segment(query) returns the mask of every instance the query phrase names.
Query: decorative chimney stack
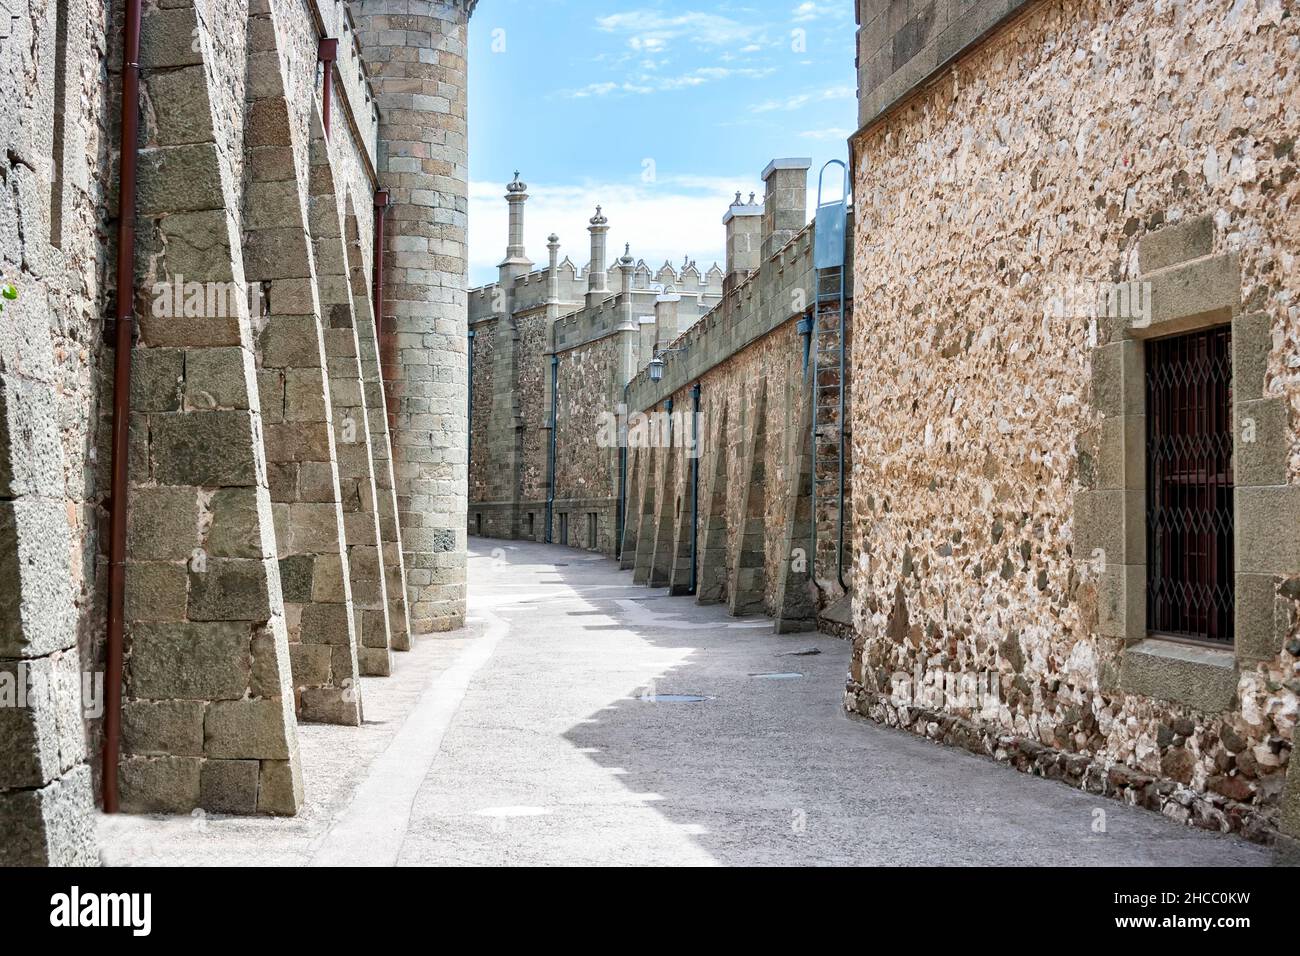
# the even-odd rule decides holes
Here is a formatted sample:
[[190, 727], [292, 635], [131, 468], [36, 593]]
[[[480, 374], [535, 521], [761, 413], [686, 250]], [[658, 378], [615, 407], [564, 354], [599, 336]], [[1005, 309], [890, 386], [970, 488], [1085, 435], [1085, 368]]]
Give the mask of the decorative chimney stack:
[[558, 234], [552, 233], [548, 237], [547, 247], [548, 251], [547, 292], [547, 311], [548, 317], [558, 317], [559, 292], [558, 267], [560, 244]]
[[586, 295], [586, 305], [590, 307], [598, 304], [609, 295], [605, 266], [606, 244], [606, 235], [608, 231], [608, 220], [602, 213], [601, 206], [597, 205], [595, 214], [590, 220], [589, 230], [590, 236], [590, 261], [588, 279], [588, 291]]
[[526, 184], [519, 179], [519, 171], [516, 169], [513, 181], [507, 185], [506, 199], [509, 205], [508, 245], [505, 259], [500, 266], [517, 267], [511, 270], [517, 275], [527, 272], [533, 264], [526, 256], [524, 241], [524, 206], [528, 197]]
[[725, 228], [726, 254], [723, 290], [725, 295], [746, 279], [749, 274], [760, 267], [764, 206], [755, 202], [755, 195], [751, 192], [747, 203], [742, 200], [740, 191], [722, 219]]
[[635, 330], [637, 327], [634, 315], [632, 289], [634, 273], [634, 260], [630, 253], [630, 244], [625, 244], [624, 255], [619, 259], [620, 277], [620, 294], [619, 309], [621, 323], [628, 328]]
[[681, 297], [670, 285], [655, 300], [655, 350], [666, 348], [681, 334], [679, 309]]
[[771, 161], [762, 173], [765, 190], [761, 253], [763, 261], [768, 259], [805, 226], [807, 221], [807, 176], [811, 163], [811, 158], [778, 158]]

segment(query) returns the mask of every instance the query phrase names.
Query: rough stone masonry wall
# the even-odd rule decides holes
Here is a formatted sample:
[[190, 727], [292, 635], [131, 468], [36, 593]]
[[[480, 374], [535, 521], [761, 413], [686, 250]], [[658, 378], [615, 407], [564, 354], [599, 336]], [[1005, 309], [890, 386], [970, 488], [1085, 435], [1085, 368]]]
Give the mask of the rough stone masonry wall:
[[[597, 439], [602, 415], [613, 416], [616, 407], [613, 392], [622, 393], [621, 384], [617, 384], [622, 336], [611, 334], [558, 353], [555, 479], [555, 502], [551, 541], [586, 548], [590, 540], [589, 514], [596, 513], [596, 548], [606, 554], [614, 554], [614, 509], [617, 493], [617, 446], [602, 447]], [[568, 542], [562, 537], [562, 514], [567, 516]]]
[[[1099, 634], [1099, 581], [1080, 549], [1080, 498], [1103, 419], [1092, 366], [1092, 336], [1106, 336], [1083, 320], [1044, 318], [1054, 284], [1138, 278], [1140, 240], [1165, 224], [1210, 216], [1213, 253], [1238, 253], [1242, 309], [1267, 316], [1265, 393], [1289, 405], [1287, 483], [1300, 482], [1297, 277], [1297, 85], [1300, 21], [1292, 4], [1270, 0], [1159, 2], [1089, 0], [1036, 6], [859, 137], [855, 154], [857, 313], [852, 407], [856, 642], [846, 703], [866, 715], [1205, 826], [1266, 840], [1277, 828], [1297, 712], [1296, 580], [1283, 583], [1279, 598], [1291, 638], [1268, 659], [1240, 663], [1236, 705], [1220, 714], [1115, 689], [1121, 647]], [[906, 683], [916, 670], [994, 674], [1001, 700], [993, 713], [909, 703]]]
[[473, 367], [472, 396], [472, 417], [469, 423], [469, 433], [472, 437], [468, 475], [468, 497], [471, 502], [492, 501], [489, 492], [489, 478], [492, 446], [487, 440], [492, 412], [492, 397], [494, 389], [494, 345], [501, 321], [499, 317], [493, 320], [476, 324], [473, 328], [474, 338], [471, 347]]
[[[699, 513], [697, 555], [703, 557], [709, 512], [716, 507], [724, 522], [721, 536], [723, 565], [718, 568], [721, 590], [708, 596], [717, 603], [732, 603], [735, 566], [744, 528], [745, 493], [751, 482], [745, 472], [748, 448], [754, 440], [760, 388], [764, 391], [761, 509], [762, 527], [759, 599], [763, 613], [776, 616], [782, 565], [791, 561], [783, 533], [800, 490], [795, 483], [796, 452], [807, 440], [798, 428], [801, 403], [806, 397], [802, 365], [803, 343], [792, 320], [731, 356], [699, 379], [701, 412], [699, 423]], [[661, 494], [665, 454], [658, 448], [649, 457], [655, 461], [656, 498], [651, 530], [660, 527], [679, 507], [689, 513], [691, 496], [689, 457], [681, 452], [673, 456], [674, 474], [667, 485], [669, 496]], [[692, 408], [691, 388], [686, 386], [672, 394], [674, 412], [689, 413]], [[683, 427], [689, 427], [689, 415], [679, 420]]]
[[520, 402], [524, 428], [521, 468], [522, 472], [520, 487], [521, 508], [528, 502], [536, 514], [536, 504], [545, 498], [547, 477], [547, 448], [549, 436], [548, 398], [544, 394], [549, 378], [549, 325], [545, 313], [534, 313], [518, 318], [519, 340], [517, 381], [521, 396], [538, 396], [537, 401], [530, 398]]
[[0, 708], [0, 865], [86, 865], [95, 863], [92, 782], [83, 727], [82, 673], [93, 679], [94, 636], [101, 631], [102, 605], [96, 599], [97, 568], [95, 432], [103, 258], [96, 234], [104, 192], [106, 10], [100, 2], [31, 0], [9, 6], [0, 22], [0, 51], [8, 68], [0, 73], [0, 131], [5, 149], [0, 165], [0, 282], [17, 288], [17, 300], [0, 300], [0, 544]]

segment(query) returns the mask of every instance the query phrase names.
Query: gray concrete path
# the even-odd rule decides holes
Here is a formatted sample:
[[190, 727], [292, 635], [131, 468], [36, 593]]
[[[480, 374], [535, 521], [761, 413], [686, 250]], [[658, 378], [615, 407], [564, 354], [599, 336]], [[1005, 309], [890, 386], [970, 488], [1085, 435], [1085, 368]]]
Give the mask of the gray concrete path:
[[[413, 652], [395, 655], [394, 677], [363, 680], [365, 728], [301, 727], [308, 805], [293, 819], [241, 819], [198, 814], [193, 819], [105, 818], [101, 827], [107, 863], [437, 864], [849, 864], [1264, 865], [1268, 851], [1240, 841], [1182, 827], [1156, 814], [1093, 796], [845, 715], [840, 704], [849, 647], [838, 639], [817, 635], [773, 635], [768, 619], [730, 619], [723, 610], [637, 586], [610, 561], [568, 548], [472, 538], [470, 626], [454, 636], [419, 639]], [[654, 701], [653, 696], [706, 696], [702, 701]], [[1105, 832], [1094, 832], [1098, 809], [1104, 813]]]

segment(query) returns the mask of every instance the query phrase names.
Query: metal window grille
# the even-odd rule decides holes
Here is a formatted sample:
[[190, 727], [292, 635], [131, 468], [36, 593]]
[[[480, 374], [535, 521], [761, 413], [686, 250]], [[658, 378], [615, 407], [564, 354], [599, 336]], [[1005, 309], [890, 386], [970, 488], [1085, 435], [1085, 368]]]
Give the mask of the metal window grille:
[[1230, 329], [1226, 327], [1150, 342], [1146, 344], [1147, 624], [1151, 632], [1188, 639], [1230, 644], [1233, 640], [1234, 608], [1234, 533]]

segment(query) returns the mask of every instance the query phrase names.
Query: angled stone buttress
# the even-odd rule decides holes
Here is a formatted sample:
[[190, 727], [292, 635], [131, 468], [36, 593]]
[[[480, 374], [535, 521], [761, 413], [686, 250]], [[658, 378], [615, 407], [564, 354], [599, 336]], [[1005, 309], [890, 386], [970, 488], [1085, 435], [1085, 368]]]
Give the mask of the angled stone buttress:
[[351, 289], [340, 195], [329, 157], [331, 144], [325, 137], [318, 112], [312, 114], [310, 226], [321, 306], [326, 321], [325, 348], [336, 435], [335, 441], [342, 498], [360, 671], [364, 675], [385, 676], [391, 672], [391, 641], [372, 436], [372, 411], [368, 408], [363, 383], [357, 315]]
[[740, 486], [743, 491], [734, 544], [735, 552], [730, 565], [729, 598], [729, 612], [736, 616], [763, 612], [766, 576], [764, 547], [766, 522], [766, 474], [765, 451], [767, 392], [766, 378], [759, 379], [749, 420], [749, 437], [743, 448]]
[[812, 518], [811, 490], [813, 459], [809, 437], [812, 415], [812, 381], [810, 376], [803, 376], [794, 400], [798, 403], [797, 427], [789, 433], [786, 452], [787, 472], [792, 483], [786, 492], [791, 503], [786, 516], [782, 537], [782, 549], [775, 594], [775, 630], [779, 633], [816, 629], [816, 595], [812, 572], [814, 557], [810, 549]]
[[251, 299], [259, 309], [253, 315], [259, 392], [295, 696], [300, 719], [354, 725], [361, 723], [359, 676], [332, 407], [313, 252], [307, 231], [308, 149], [291, 118], [284, 85], [285, 68], [272, 7], [249, 18], [249, 60], [246, 105], [244, 220], [244, 265], [247, 282], [261, 294]]
[[622, 538], [619, 551], [619, 569], [628, 570], [634, 567], [637, 544], [642, 488], [642, 482], [640, 469], [643, 453], [640, 447], [626, 449], [625, 489]]
[[661, 449], [662, 459], [662, 472], [659, 478], [658, 510], [653, 516], [653, 542], [648, 581], [650, 587], [669, 587], [674, 561], [674, 550], [675, 520], [681, 509], [681, 500], [678, 477], [678, 455], [674, 440], [670, 437], [667, 447]]
[[643, 488], [638, 524], [633, 570], [633, 583], [648, 584], [651, 578], [655, 544], [656, 486], [659, 481], [659, 464], [663, 453], [662, 449], [646, 447], [641, 482]]
[[[677, 495], [671, 522], [670, 571], [667, 584], [671, 595], [689, 595], [691, 591], [691, 545], [695, 529], [692, 523], [691, 488], [692, 466], [698, 464], [698, 459], [693, 459], [691, 454], [698, 454], [698, 448], [688, 451], [692, 446], [684, 441], [689, 439], [689, 434], [679, 436], [679, 446], [682, 450], [676, 456], [680, 462]], [[693, 426], [689, 416], [683, 416], [679, 423], [681, 428], [690, 430]]]
[[196, 16], [196, 4], [181, 3], [146, 11], [142, 36], [143, 91], [149, 105], [140, 152], [137, 248], [140, 340], [133, 357], [123, 754], [119, 772], [123, 810], [182, 812], [198, 807], [234, 813], [295, 813], [302, 800], [302, 788], [288, 650], [247, 295], [227, 296], [218, 316], [155, 315], [147, 300], [151, 287], [165, 289], [179, 279], [245, 290], [235, 155], [242, 155], [242, 123], [217, 133], [213, 118], [234, 105], [215, 65], [218, 52], [245, 37], [245, 15]]
[[[701, 524], [697, 579], [697, 602], [701, 604], [717, 604], [724, 600], [728, 578], [727, 567], [727, 522], [726, 509], [728, 416], [729, 406], [725, 397], [719, 397], [713, 406], [716, 412], [712, 440], [708, 446], [712, 452], [712, 467], [707, 489], [702, 488]], [[700, 465], [707, 476], [703, 460]]]
[[350, 191], [346, 200], [345, 233], [348, 271], [351, 285], [361, 366], [363, 392], [370, 428], [373, 469], [376, 491], [392, 650], [407, 651], [411, 648], [410, 624], [405, 585], [405, 568], [398, 512], [385, 391], [381, 374], [369, 276], [373, 273], [365, 265], [368, 255], [360, 237], [354, 199]]

